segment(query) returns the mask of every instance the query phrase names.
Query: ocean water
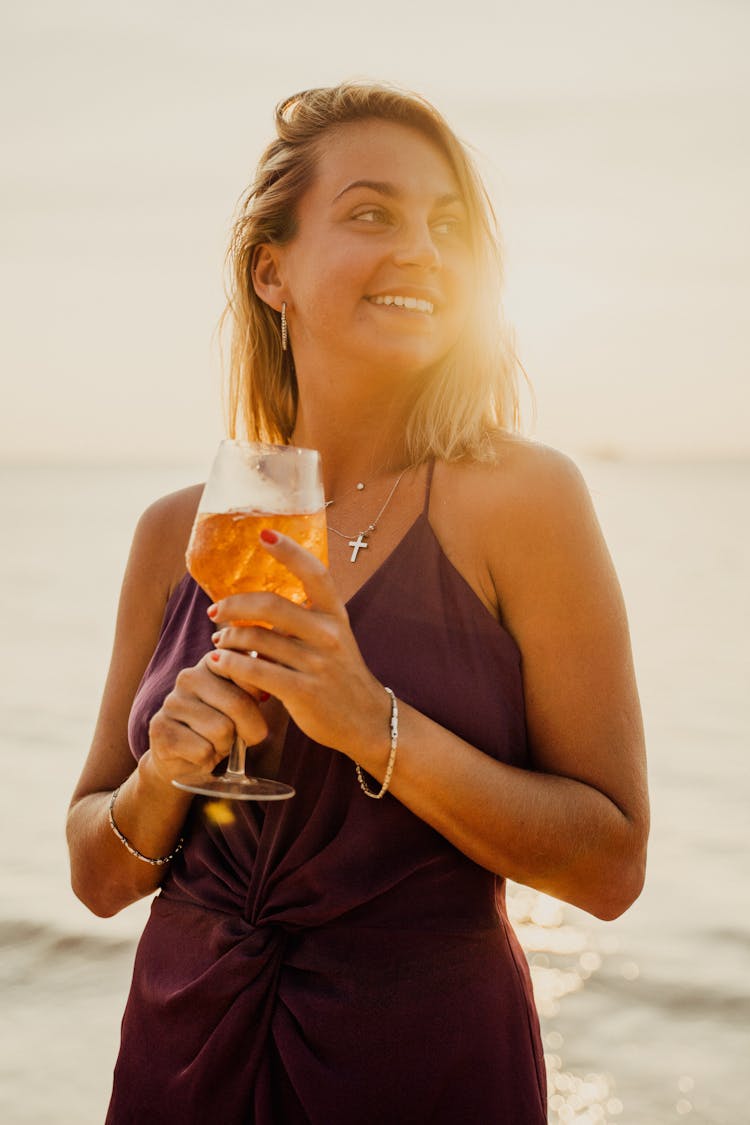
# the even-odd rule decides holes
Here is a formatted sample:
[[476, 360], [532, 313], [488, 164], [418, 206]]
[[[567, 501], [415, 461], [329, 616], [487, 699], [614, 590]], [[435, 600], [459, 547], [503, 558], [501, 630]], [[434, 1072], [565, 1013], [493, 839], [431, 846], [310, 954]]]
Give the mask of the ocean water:
[[[626, 593], [648, 737], [653, 823], [647, 885], [638, 902], [621, 918], [608, 924], [525, 888], [512, 888], [511, 913], [532, 967], [550, 1078], [550, 1122], [663, 1125], [683, 1119], [703, 1125], [739, 1125], [750, 1120], [750, 908], [747, 880], [747, 812], [750, 802], [748, 683], [749, 463], [581, 461]], [[135, 942], [148, 908], [143, 903], [106, 922], [89, 916], [69, 891], [63, 829], [66, 806], [89, 742], [109, 655], [117, 593], [135, 519], [151, 498], [200, 478], [201, 466], [172, 468], [0, 468], [0, 523], [5, 531], [0, 563], [0, 739], [2, 743], [0, 799], [0, 1038], [0, 1120], [6, 1125], [95, 1124], [103, 1120]]]

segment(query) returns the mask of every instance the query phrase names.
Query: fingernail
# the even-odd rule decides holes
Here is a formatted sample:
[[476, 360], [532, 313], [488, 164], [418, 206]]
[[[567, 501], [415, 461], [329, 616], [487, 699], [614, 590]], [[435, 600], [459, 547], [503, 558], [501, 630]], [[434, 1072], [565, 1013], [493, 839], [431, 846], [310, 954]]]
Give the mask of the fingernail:
[[223, 633], [219, 630], [212, 634], [211, 639], [214, 644], [218, 644]]
[[218, 612], [218, 608], [216, 604], [212, 604], [207, 610], [207, 614], [212, 621], [216, 617]]
[[218, 652], [212, 652], [209, 657], [211, 661], [216, 662], [220, 661], [221, 654]]
[[270, 693], [266, 691], [261, 691], [259, 698], [261, 702], [267, 701], [270, 697]]
[[279, 537], [276, 532], [265, 527], [260, 533], [260, 538], [265, 542], [269, 544], [273, 544], [277, 543]]

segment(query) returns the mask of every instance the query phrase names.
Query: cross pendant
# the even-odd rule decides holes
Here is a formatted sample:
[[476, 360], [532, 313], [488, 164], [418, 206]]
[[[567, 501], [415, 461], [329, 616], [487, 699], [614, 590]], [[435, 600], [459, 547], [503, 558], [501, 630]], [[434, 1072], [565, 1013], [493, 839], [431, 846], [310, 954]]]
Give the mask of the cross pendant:
[[353, 548], [350, 560], [351, 563], [356, 563], [358, 552], [362, 549], [366, 549], [369, 545], [366, 540], [367, 532], [361, 531], [356, 538], [348, 542], [348, 545]]

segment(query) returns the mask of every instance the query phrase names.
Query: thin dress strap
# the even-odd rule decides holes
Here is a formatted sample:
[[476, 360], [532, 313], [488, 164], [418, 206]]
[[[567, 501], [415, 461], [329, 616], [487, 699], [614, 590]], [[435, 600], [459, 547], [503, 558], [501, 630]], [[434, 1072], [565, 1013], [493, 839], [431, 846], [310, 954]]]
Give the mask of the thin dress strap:
[[429, 461], [427, 470], [424, 503], [422, 513], [425, 517], [428, 515], [435, 462], [435, 458], [433, 456]]

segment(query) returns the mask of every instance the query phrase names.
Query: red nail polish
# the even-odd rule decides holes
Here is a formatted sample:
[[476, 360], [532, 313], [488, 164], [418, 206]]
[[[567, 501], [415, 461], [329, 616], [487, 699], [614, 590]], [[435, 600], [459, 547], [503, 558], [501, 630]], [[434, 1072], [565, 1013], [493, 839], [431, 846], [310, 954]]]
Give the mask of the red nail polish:
[[214, 644], [217, 644], [221, 638], [221, 631], [216, 631], [218, 632], [213, 633], [211, 639]]
[[218, 652], [212, 652], [209, 657], [211, 661], [216, 662], [218, 662], [220, 658], [221, 654]]
[[270, 697], [270, 693], [266, 691], [261, 691], [259, 698], [261, 702], [267, 701]]
[[207, 614], [212, 621], [217, 616], [218, 610], [217, 605], [213, 604], [207, 609]]
[[260, 539], [269, 544], [276, 544], [279, 537], [276, 532], [265, 527], [260, 533]]

